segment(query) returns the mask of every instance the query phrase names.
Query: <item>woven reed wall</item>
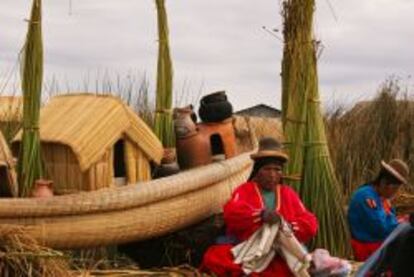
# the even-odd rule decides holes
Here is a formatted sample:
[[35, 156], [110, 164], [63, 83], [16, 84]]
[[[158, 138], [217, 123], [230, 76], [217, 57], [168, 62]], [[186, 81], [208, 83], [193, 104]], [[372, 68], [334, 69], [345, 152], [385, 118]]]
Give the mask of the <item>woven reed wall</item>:
[[[106, 151], [98, 161], [94, 163], [85, 171], [81, 170], [77, 157], [69, 146], [58, 143], [51, 143], [43, 142], [41, 147], [44, 161], [46, 178], [54, 181], [54, 192], [58, 195], [77, 193], [81, 191], [91, 191], [111, 187], [114, 183], [114, 152], [113, 147]], [[128, 184], [134, 184], [139, 182], [151, 180], [151, 168], [149, 159], [137, 144], [125, 137], [124, 140], [125, 146], [123, 154], [126, 168], [126, 178]], [[14, 142], [14, 149], [18, 152], [19, 142]]]
[[113, 180], [113, 158], [112, 149], [108, 149], [104, 154], [101, 159], [92, 165], [87, 171], [88, 177], [88, 181], [86, 186], [87, 190], [92, 191], [112, 186]]
[[143, 151], [138, 148], [136, 144], [128, 140], [125, 140], [125, 162], [126, 166], [127, 180], [128, 184], [133, 184], [139, 182], [151, 180], [151, 169], [149, 160], [147, 156], [143, 152]]
[[54, 192], [59, 195], [62, 194], [76, 193], [82, 191], [90, 191], [110, 186], [112, 182], [112, 158], [111, 151], [105, 152], [102, 158], [95, 163], [86, 171], [82, 172], [80, 168], [78, 160], [72, 150], [66, 145], [54, 143], [42, 143], [42, 153], [44, 161], [46, 177], [54, 181]]

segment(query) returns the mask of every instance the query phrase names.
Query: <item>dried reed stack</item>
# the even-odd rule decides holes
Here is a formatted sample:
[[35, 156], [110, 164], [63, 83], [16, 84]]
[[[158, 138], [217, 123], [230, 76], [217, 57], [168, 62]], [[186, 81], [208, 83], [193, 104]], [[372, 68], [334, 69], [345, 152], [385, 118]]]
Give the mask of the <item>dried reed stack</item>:
[[63, 276], [61, 277], [70, 276], [68, 262], [61, 252], [55, 251], [49, 248], [44, 247], [38, 244], [38, 242], [31, 237], [27, 235], [22, 227], [7, 225], [2, 225], [0, 228], [0, 276], [9, 277], [19, 276], [42, 277]]
[[313, 0], [286, 0], [284, 4], [285, 31], [284, 29], [285, 41], [284, 58], [282, 68], [287, 71], [283, 73], [283, 101], [285, 134], [292, 159], [288, 174], [303, 173], [301, 182], [295, 184], [306, 206], [315, 213], [319, 221], [319, 232], [312, 246], [327, 248], [333, 255], [342, 256], [348, 256], [350, 252], [349, 241], [349, 235], [343, 208], [343, 202], [333, 166], [330, 159], [323, 119], [320, 106], [318, 87], [316, 44], [312, 37], [312, 19], [315, 4]]
[[41, 17], [41, 0], [33, 0], [31, 13], [31, 17], [28, 23], [28, 30], [25, 44], [22, 50], [21, 62], [23, 101], [23, 136], [19, 156], [19, 162], [18, 167], [20, 191], [20, 196], [28, 196], [31, 192], [34, 181], [42, 176], [42, 166], [40, 152], [39, 118], [40, 111], [43, 70], [43, 49], [42, 40]]
[[305, 147], [303, 177], [303, 182], [301, 188], [301, 193], [306, 204], [318, 216], [320, 230], [316, 238], [312, 244], [316, 247], [323, 247], [328, 249], [334, 255], [346, 257], [350, 254], [350, 249], [349, 245], [350, 239], [343, 206], [344, 202], [343, 196], [340, 190], [340, 186], [336, 177], [334, 168], [331, 161], [320, 104], [318, 89], [316, 62], [316, 51], [314, 51], [314, 63], [313, 70], [309, 72], [315, 80], [312, 84], [308, 98], [307, 126], [305, 137]]
[[[371, 101], [360, 102], [351, 109], [345, 113], [339, 109], [327, 115], [328, 130], [331, 152], [338, 176], [343, 186], [343, 191], [348, 198], [358, 186], [374, 179], [379, 170], [381, 160], [388, 160], [394, 158], [400, 158], [406, 161], [410, 167], [411, 172], [414, 172], [414, 102], [406, 97], [397, 80], [388, 80], [379, 88], [377, 96]], [[414, 183], [414, 174], [411, 174], [410, 183]], [[412, 186], [405, 189], [413, 190]]]
[[165, 0], [156, 0], [158, 24], [159, 46], [157, 70], [156, 106], [154, 131], [163, 144], [164, 147], [174, 147], [175, 143], [175, 137], [173, 128], [172, 113], [172, 98], [173, 76], [173, 72], [168, 39], [169, 32], [168, 27], [167, 16], [165, 6]]

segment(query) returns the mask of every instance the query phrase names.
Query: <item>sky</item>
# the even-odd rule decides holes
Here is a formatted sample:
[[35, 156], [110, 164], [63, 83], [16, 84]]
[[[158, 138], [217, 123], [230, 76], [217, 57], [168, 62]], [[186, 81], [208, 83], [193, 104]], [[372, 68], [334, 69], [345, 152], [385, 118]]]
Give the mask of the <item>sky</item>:
[[[282, 21], [280, 16], [281, 5], [279, 0], [180, 0], [166, 0], [170, 34], [170, 41], [174, 72], [174, 92], [179, 104], [196, 101], [197, 96], [225, 89], [236, 111], [260, 103], [280, 108], [281, 88], [280, 72], [283, 44], [281, 40]], [[43, 0], [43, 30], [45, 53], [45, 84], [53, 79], [72, 88], [83, 83], [93, 83], [106, 73], [125, 78], [148, 78], [151, 93], [156, 79], [157, 48], [157, 29], [155, 2], [151, 0]], [[412, 88], [411, 76], [414, 71], [414, 0], [316, 0], [315, 35], [323, 44], [323, 49], [318, 65], [321, 98], [325, 106], [347, 105], [373, 97], [381, 84], [388, 78], [395, 75], [407, 87]], [[10, 92], [18, 74], [17, 64], [18, 54], [24, 42], [31, 4], [31, 0], [0, 0], [0, 89]], [[280, 31], [272, 33], [273, 28]]]

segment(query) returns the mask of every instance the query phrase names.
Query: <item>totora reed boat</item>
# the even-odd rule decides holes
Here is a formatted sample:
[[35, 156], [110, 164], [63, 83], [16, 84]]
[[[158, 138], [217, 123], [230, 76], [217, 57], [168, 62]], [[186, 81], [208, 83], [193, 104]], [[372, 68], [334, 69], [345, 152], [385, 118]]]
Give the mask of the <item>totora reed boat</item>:
[[168, 233], [198, 222], [220, 211], [222, 206], [229, 197], [233, 188], [248, 178], [251, 166], [251, 161], [248, 154], [243, 154], [234, 158], [193, 169], [168, 177], [121, 187], [106, 188], [94, 191], [44, 198], [6, 198], [0, 199], [0, 225], [11, 224], [21, 225], [30, 234], [46, 246], [57, 248], [78, 248], [102, 246], [146, 239]]

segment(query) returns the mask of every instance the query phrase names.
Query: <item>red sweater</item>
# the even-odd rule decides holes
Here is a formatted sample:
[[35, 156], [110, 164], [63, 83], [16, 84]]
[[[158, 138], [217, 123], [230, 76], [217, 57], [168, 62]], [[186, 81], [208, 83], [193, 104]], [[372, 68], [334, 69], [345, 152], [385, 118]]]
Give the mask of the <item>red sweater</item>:
[[[257, 184], [253, 182], [246, 182], [238, 187], [233, 193], [231, 198], [224, 207], [224, 218], [227, 229], [227, 234], [235, 237], [241, 241], [247, 240], [263, 223], [260, 217], [260, 213], [265, 207], [260, 191]], [[296, 222], [299, 230], [294, 233], [299, 241], [305, 242], [316, 235], [318, 223], [316, 217], [304, 207], [299, 197], [293, 189], [286, 185], [277, 185], [275, 190], [276, 210], [288, 223]], [[217, 245], [211, 247], [205, 255], [203, 262], [202, 268], [214, 273], [219, 276], [241, 276], [242, 272], [240, 266], [233, 263], [233, 258], [230, 251], [232, 245]], [[275, 258], [265, 271], [260, 274], [254, 274], [251, 276], [292, 276], [286, 264], [279, 255]]]

